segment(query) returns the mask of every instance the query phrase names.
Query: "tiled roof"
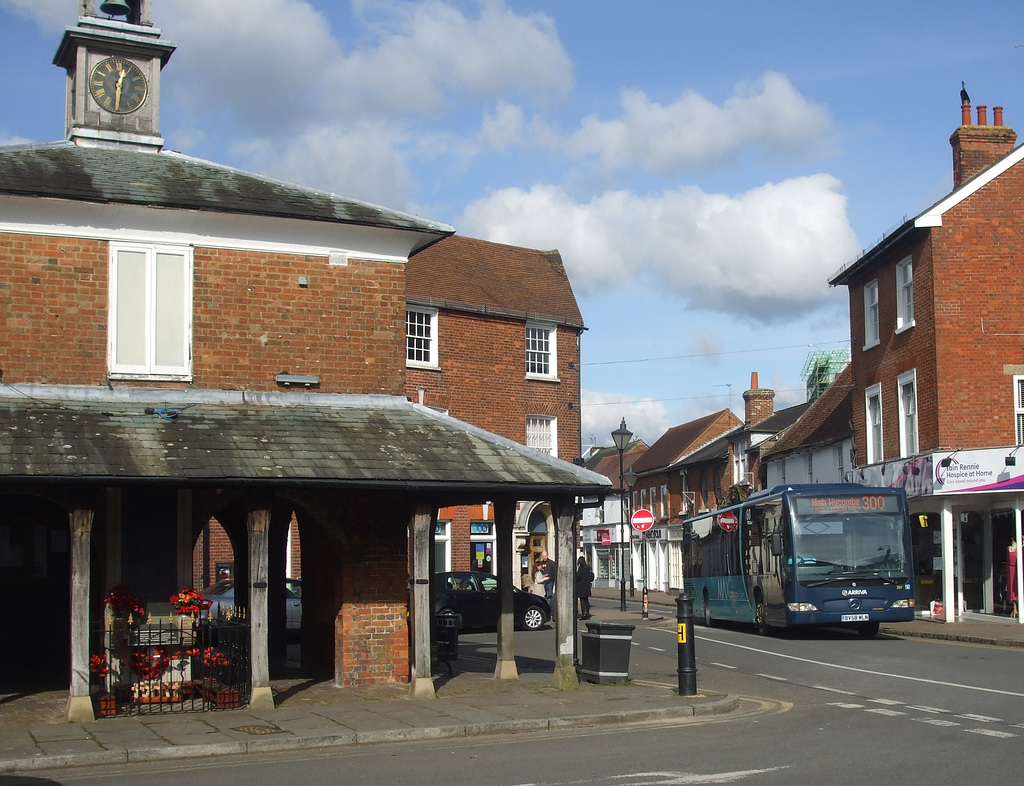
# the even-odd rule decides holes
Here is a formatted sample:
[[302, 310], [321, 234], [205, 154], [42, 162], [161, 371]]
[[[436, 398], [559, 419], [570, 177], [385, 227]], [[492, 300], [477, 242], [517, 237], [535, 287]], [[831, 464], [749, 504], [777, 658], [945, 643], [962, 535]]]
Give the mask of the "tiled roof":
[[584, 323], [558, 251], [540, 251], [454, 235], [447, 237], [411, 255], [406, 271], [406, 295], [409, 302], [441, 308], [491, 314], [522, 319], [541, 319], [582, 329]]
[[[616, 450], [614, 454], [603, 456], [591, 470], [611, 480], [613, 489], [621, 492], [624, 488], [619, 481], [619, 468], [620, 470], [618, 451]], [[622, 459], [622, 472], [626, 473], [642, 456], [644, 452], [624, 452]]]
[[752, 433], [771, 434], [776, 434], [792, 426], [807, 410], [811, 406], [811, 402], [806, 402], [775, 412], [770, 416], [750, 426], [747, 431]]
[[123, 389], [8, 386], [0, 389], [0, 477], [5, 481], [63, 481], [218, 483], [261, 481], [267, 483], [375, 487], [445, 491], [492, 491], [513, 489], [526, 498], [545, 499], [547, 494], [595, 494], [609, 491], [607, 478], [397, 397]]
[[739, 420], [728, 408], [720, 411], [671, 428], [651, 446], [641, 459], [634, 464], [634, 471], [638, 472], [649, 471], [669, 466], [684, 455], [709, 439], [708, 433], [714, 425], [725, 426], [711, 434], [710, 439], [727, 429], [740, 424]]
[[776, 456], [802, 448], [831, 444], [845, 438], [854, 432], [852, 424], [852, 402], [853, 398], [852, 367], [848, 364], [781, 439], [764, 454]]
[[323, 191], [280, 181], [172, 152], [146, 152], [120, 148], [82, 147], [66, 142], [0, 148], [0, 194], [205, 211], [288, 218], [406, 230], [443, 236], [455, 231], [449, 225]]

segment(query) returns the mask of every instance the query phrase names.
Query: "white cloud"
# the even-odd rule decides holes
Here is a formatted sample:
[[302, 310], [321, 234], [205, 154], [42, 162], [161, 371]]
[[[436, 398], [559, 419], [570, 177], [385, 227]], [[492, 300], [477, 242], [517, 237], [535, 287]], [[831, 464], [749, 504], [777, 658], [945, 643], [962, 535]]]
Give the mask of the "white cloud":
[[666, 106], [652, 101], [641, 90], [629, 89], [621, 93], [622, 115], [609, 121], [592, 116], [582, 119], [579, 130], [566, 141], [566, 151], [573, 157], [595, 157], [604, 170], [619, 171], [638, 165], [651, 172], [670, 174], [731, 159], [747, 150], [780, 151], [805, 155], [812, 151], [822, 152], [822, 140], [833, 128], [826, 107], [807, 102], [783, 75], [768, 71], [755, 83], [741, 83], [720, 108], [693, 91], [687, 91], [674, 103]]
[[663, 403], [649, 399], [635, 400], [625, 395], [581, 390], [581, 436], [583, 449], [592, 444], [606, 447], [612, 444], [611, 432], [619, 427], [621, 421], [624, 417], [629, 430], [633, 432], [635, 438], [642, 438], [651, 446], [670, 426], [667, 408]]
[[660, 291], [671, 291], [692, 308], [727, 312], [732, 319], [747, 319], [764, 323], [787, 320], [834, 301], [839, 297], [827, 287], [827, 276], [855, 255], [859, 247], [846, 215], [846, 201], [838, 179], [821, 174], [762, 185], [736, 197], [705, 193], [693, 186], [646, 197], [622, 190], [607, 192], [586, 203], [579, 203], [558, 186], [544, 185], [527, 190], [515, 188], [501, 190], [469, 205], [457, 225], [461, 232], [495, 241], [539, 248], [559, 248], [576, 292], [588, 293], [624, 285], [641, 278]]

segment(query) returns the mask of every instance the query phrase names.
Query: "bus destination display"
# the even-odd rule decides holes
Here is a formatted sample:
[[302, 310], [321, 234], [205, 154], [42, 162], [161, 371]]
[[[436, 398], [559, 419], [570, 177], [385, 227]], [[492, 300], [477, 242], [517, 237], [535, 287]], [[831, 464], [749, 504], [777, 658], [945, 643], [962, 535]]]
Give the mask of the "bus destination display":
[[892, 494], [862, 494], [860, 495], [828, 495], [804, 497], [795, 497], [794, 501], [797, 514], [824, 514], [869, 512], [874, 513], [897, 513], [901, 511], [900, 497]]

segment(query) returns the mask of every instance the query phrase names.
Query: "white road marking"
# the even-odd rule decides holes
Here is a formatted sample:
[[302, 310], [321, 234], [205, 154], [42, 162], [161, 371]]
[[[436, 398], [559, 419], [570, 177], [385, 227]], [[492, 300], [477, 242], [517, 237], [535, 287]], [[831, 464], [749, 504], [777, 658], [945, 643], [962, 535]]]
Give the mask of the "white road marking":
[[738, 667], [734, 665], [731, 665], [718, 662], [713, 662], [709, 665], [717, 666], [721, 668], [730, 669], [737, 669]]
[[818, 686], [811, 686], [813, 689], [831, 692], [843, 695], [847, 695], [852, 696], [857, 695], [855, 692], [851, 691], [842, 690], [834, 687], [817, 685]]
[[648, 647], [650, 650], [658, 652], [665, 652], [666, 650], [667, 649], [655, 647]]
[[827, 706], [834, 706], [839, 708], [850, 709], [863, 709], [864, 705], [860, 704], [843, 702], [830, 702]]
[[882, 708], [869, 708], [864, 710], [867, 712], [883, 715], [888, 717], [905, 716], [905, 712]]
[[1014, 738], [1018, 736], [1012, 733], [982, 728], [977, 729], [965, 729], [964, 732], [971, 733], [987, 736], [1001, 738]]
[[1001, 722], [1002, 719], [986, 716], [974, 714], [965, 714], [957, 714], [956, 717], [963, 719], [987, 723], [994, 722]]
[[891, 706], [896, 705], [902, 705], [904, 702], [894, 700], [886, 699], [881, 699], [877, 698], [875, 699], [869, 699], [870, 702], [875, 703]]
[[961, 724], [952, 721], [935, 718], [913, 718], [914, 721], [925, 723], [931, 725], [943, 727], [951, 727], [960, 726]]
[[[943, 681], [905, 675], [901, 675], [820, 661], [812, 659], [780, 653], [727, 641], [712, 638], [702, 633], [698, 638], [708, 642], [741, 649], [757, 653], [814, 665], [841, 670], [927, 684], [1014, 697], [1024, 698], [1024, 693]], [[671, 635], [676, 635], [675, 631], [671, 630]]]
[[764, 673], [757, 673], [756, 676], [762, 677], [768, 679], [776, 681], [785, 682], [789, 682], [788, 678], [768, 674]]
[[907, 705], [907, 709], [939, 714], [948, 714], [952, 712], [950, 710], [918, 705]]

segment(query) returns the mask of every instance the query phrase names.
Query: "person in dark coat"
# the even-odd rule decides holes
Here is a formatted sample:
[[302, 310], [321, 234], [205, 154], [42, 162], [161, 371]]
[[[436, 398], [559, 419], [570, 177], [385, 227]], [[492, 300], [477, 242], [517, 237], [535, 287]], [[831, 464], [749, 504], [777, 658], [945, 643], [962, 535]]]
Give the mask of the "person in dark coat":
[[585, 556], [580, 556], [576, 567], [575, 578], [575, 591], [579, 599], [580, 607], [580, 612], [579, 619], [583, 620], [592, 618], [590, 602], [591, 589], [595, 576], [593, 571], [587, 562]]

